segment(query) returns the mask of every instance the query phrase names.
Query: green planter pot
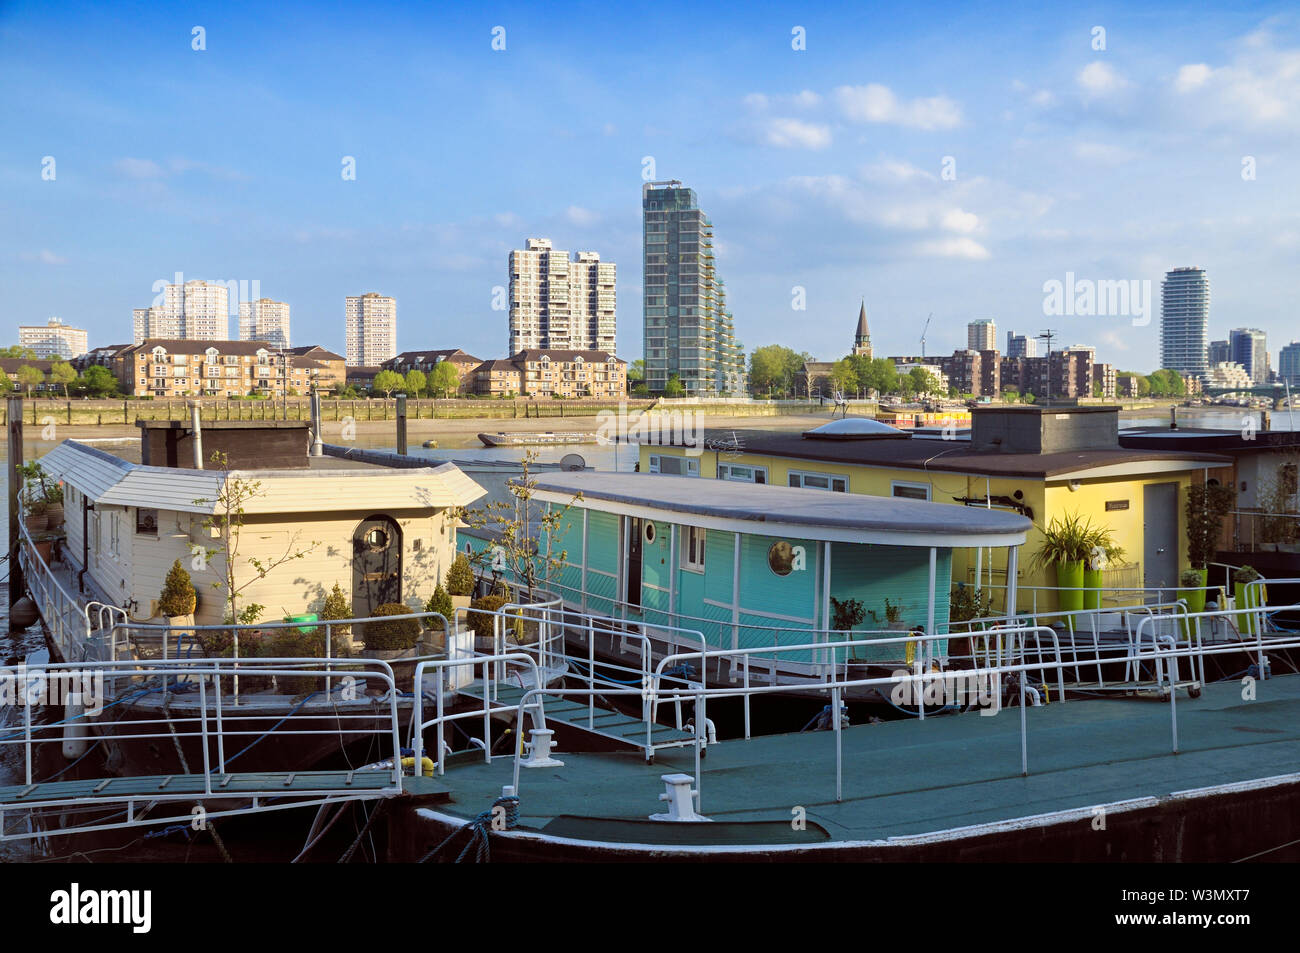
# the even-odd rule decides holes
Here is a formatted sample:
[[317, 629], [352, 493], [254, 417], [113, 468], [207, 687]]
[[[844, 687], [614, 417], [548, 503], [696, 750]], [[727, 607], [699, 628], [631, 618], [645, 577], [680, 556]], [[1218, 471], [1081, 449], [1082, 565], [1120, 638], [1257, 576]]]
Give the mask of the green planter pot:
[[[1246, 583], [1234, 582], [1234, 601], [1238, 609], [1245, 609], [1258, 608], [1260, 587], [1256, 586], [1248, 590]], [[1256, 634], [1256, 614], [1242, 612], [1237, 615], [1236, 622], [1239, 630], [1243, 633]]]
[[1206, 588], [1208, 573], [1208, 569], [1196, 569], [1200, 579], [1200, 586], [1192, 589], [1180, 589], [1176, 592], [1178, 598], [1185, 601], [1190, 613], [1199, 613], [1204, 611], [1206, 602]]
[[1085, 564], [1083, 560], [1056, 564], [1056, 571], [1058, 591], [1058, 607], [1060, 611], [1075, 611], [1083, 608], [1084, 594], [1082, 589], [1084, 581]]
[[1102, 569], [1090, 569], [1085, 566], [1082, 583], [1084, 589], [1083, 598], [1083, 609], [1100, 609], [1102, 604]]

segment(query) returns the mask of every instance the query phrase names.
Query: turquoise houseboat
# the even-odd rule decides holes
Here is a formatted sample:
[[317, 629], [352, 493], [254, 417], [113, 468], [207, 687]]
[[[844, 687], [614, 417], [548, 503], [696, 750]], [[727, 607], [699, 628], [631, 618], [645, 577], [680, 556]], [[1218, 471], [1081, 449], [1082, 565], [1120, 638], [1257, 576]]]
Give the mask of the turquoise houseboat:
[[[953, 549], [1006, 547], [1014, 586], [1016, 558], [1032, 524], [1025, 517], [1003, 511], [817, 490], [645, 474], [577, 472], [544, 474], [533, 482], [532, 504], [564, 510], [555, 532], [537, 545], [565, 558], [545, 586], [570, 610], [622, 621], [628, 630], [650, 636], [655, 654], [699, 647], [698, 641], [676, 630], [699, 631], [710, 649], [738, 649], [842, 641], [831, 600], [861, 602], [865, 615], [852, 637], [869, 642], [873, 633], [901, 635], [920, 627], [935, 635], [947, 632]], [[829, 649], [754, 656], [748, 663], [758, 672], [803, 678], [831, 660]], [[839, 651], [833, 657], [885, 661], [899, 656], [897, 644], [873, 653], [868, 645], [851, 653]], [[470, 552], [481, 552], [493, 545], [490, 533], [461, 529], [463, 543]], [[728, 659], [706, 673], [708, 682], [735, 679], [736, 660]], [[640, 651], [624, 644], [616, 654]], [[932, 654], [947, 654], [941, 642]]]

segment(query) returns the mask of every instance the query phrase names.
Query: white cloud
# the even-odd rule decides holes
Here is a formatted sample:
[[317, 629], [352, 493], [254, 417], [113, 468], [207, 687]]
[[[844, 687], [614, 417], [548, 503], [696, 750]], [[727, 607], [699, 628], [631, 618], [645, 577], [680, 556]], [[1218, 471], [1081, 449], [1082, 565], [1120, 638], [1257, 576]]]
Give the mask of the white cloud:
[[24, 252], [19, 255], [22, 261], [51, 265], [59, 265], [67, 263], [67, 259], [54, 253], [47, 249], [43, 249], [36, 253], [28, 252]]
[[1087, 97], [1103, 97], [1113, 95], [1129, 85], [1128, 81], [1106, 62], [1095, 59], [1077, 74], [1076, 81]]
[[829, 127], [823, 124], [809, 123], [790, 118], [773, 118], [766, 123], [762, 132], [762, 138], [766, 144], [782, 148], [793, 148], [823, 149], [831, 144], [832, 138]]
[[1173, 90], [1195, 108], [1195, 117], [1204, 120], [1261, 125], [1279, 124], [1293, 127], [1300, 123], [1300, 49], [1276, 49], [1269, 34], [1260, 32], [1246, 37], [1238, 46], [1238, 53], [1231, 64], [1215, 67], [1204, 63], [1188, 64], [1181, 66], [1172, 83]]
[[163, 177], [165, 173], [161, 167], [154, 160], [125, 157], [115, 161], [114, 168], [120, 173], [129, 177], [139, 179], [154, 179]]
[[745, 96], [742, 101], [745, 106], [755, 111], [760, 111], [764, 110], [768, 107], [769, 101], [768, 97], [761, 93], [752, 93]]
[[864, 180], [873, 182], [896, 183], [907, 182], [917, 179], [932, 181], [937, 181], [937, 176], [902, 160], [887, 159], [862, 168], [859, 172]]
[[600, 219], [600, 215], [595, 212], [575, 205], [568, 208], [565, 214], [567, 219], [573, 224], [581, 226], [589, 226], [597, 223]]
[[966, 212], [958, 207], [943, 213], [940, 224], [946, 230], [967, 233], [971, 233], [980, 229], [980, 223], [978, 216], [973, 213]]
[[1110, 144], [1094, 142], [1079, 142], [1074, 145], [1074, 154], [1081, 159], [1107, 165], [1117, 165], [1130, 161], [1136, 157], [1136, 153], [1122, 147]]
[[872, 83], [865, 86], [840, 86], [833, 92], [845, 117], [855, 122], [888, 123], [929, 130], [953, 128], [962, 122], [960, 107], [954, 101], [942, 96], [901, 101], [887, 86]]
[[983, 246], [972, 239], [966, 237], [941, 239], [919, 243], [916, 247], [919, 254], [938, 257], [956, 258], [970, 260], [984, 260], [991, 257], [990, 252]]
[[1180, 93], [1185, 93], [1203, 86], [1211, 77], [1212, 71], [1206, 63], [1183, 65], [1179, 70], [1175, 80], [1175, 89]]
[[742, 102], [746, 107], [755, 112], [762, 112], [774, 105], [794, 107], [800, 109], [811, 109], [821, 104], [823, 98], [818, 94], [810, 90], [803, 90], [796, 94], [790, 95], [769, 95], [757, 92], [748, 94], [743, 98]]

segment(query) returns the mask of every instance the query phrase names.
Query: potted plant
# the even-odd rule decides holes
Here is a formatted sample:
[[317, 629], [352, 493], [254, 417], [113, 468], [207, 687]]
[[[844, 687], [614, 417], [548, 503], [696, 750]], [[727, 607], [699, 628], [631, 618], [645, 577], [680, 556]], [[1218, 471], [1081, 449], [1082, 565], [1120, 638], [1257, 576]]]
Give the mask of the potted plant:
[[[194, 613], [196, 605], [196, 592], [189, 574], [177, 559], [168, 573], [158, 601], [158, 613], [167, 619], [168, 627], [181, 628], [194, 625]], [[192, 638], [194, 633], [192, 629], [174, 634], [178, 637], [188, 636]]]
[[[351, 603], [341, 589], [340, 585], [336, 582], [327, 596], [318, 617], [323, 621], [329, 621], [351, 619], [355, 614]], [[330, 625], [331, 633], [334, 639], [350, 646], [353, 642], [350, 625]]]
[[[454, 608], [450, 594], [442, 585], [438, 585], [428, 600], [425, 605], [425, 611], [431, 613], [438, 613], [454, 625]], [[441, 651], [445, 648], [445, 626], [442, 620], [435, 617], [430, 617], [425, 620], [425, 628], [429, 632], [434, 645]]]
[[1190, 486], [1187, 493], [1185, 512], [1190, 567], [1197, 572], [1199, 579], [1197, 586], [1202, 590], [1201, 606], [1204, 606], [1204, 592], [1208, 577], [1208, 564], [1216, 554], [1225, 516], [1231, 509], [1235, 496], [1235, 491], [1232, 487], [1216, 483], [1203, 483]]
[[963, 637], [950, 639], [949, 658], [955, 660], [974, 657], [971, 650], [972, 640], [971, 633], [977, 630], [984, 630], [987, 623], [978, 623], [976, 620], [992, 616], [991, 596], [978, 588], [958, 581], [950, 593], [949, 610], [950, 633], [960, 631], [956, 626], [965, 623], [964, 629], [967, 634]]
[[48, 529], [56, 529], [62, 526], [64, 521], [64, 510], [63, 506], [64, 494], [62, 483], [54, 483], [45, 486], [45, 494], [47, 525]]
[[[470, 603], [471, 610], [466, 617], [468, 626], [475, 634], [475, 652], [490, 653], [495, 651], [494, 637], [497, 630], [495, 620], [500, 617], [486, 613], [499, 611], [506, 602], [506, 596], [494, 593], [474, 600]], [[485, 610], [487, 612], [475, 612], [474, 609]]]
[[[1233, 575], [1235, 607], [1239, 610], [1259, 608], [1264, 603], [1262, 586], [1250, 586], [1253, 581], [1264, 578], [1254, 567], [1247, 565], [1234, 570]], [[1236, 618], [1238, 629], [1244, 633], [1255, 634], [1256, 628], [1256, 618], [1253, 612], [1240, 612]]]
[[474, 576], [467, 557], [462, 553], [458, 553], [446, 575], [446, 590], [450, 596], [453, 609], [469, 608], [474, 586]]
[[1177, 598], [1185, 602], [1190, 613], [1203, 613], [1206, 602], [1206, 583], [1205, 570], [1190, 568], [1182, 571], [1180, 575], [1180, 587], [1177, 593]]
[[1091, 553], [1095, 531], [1077, 513], [1053, 519], [1043, 531], [1043, 543], [1033, 559], [1034, 569], [1054, 567], [1058, 591], [1058, 607], [1061, 612], [1076, 611], [1083, 608], [1083, 591], [1085, 563]]
[[[865, 620], [866, 611], [861, 601], [855, 599], [839, 600], [832, 596], [830, 600], [833, 615], [832, 630], [845, 634], [843, 641], [851, 639], [854, 630]], [[846, 661], [846, 674], [849, 679], [862, 678], [866, 677], [867, 660], [865, 656], [858, 656], [856, 646], [850, 652]]]

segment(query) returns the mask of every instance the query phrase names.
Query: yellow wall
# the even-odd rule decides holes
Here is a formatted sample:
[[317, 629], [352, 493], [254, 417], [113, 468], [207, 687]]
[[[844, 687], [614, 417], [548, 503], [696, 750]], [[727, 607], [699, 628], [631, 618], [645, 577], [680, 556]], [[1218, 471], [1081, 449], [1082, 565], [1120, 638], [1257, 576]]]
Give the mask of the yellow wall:
[[[1033, 608], [1033, 597], [1024, 587], [1057, 585], [1052, 569], [1036, 570], [1031, 566], [1032, 555], [1041, 547], [1042, 531], [1052, 519], [1077, 514], [1114, 531], [1116, 543], [1124, 549], [1126, 566], [1114, 567], [1106, 578], [1107, 585], [1141, 586], [1144, 549], [1143, 485], [1170, 482], [1179, 483], [1177, 522], [1179, 530], [1179, 569], [1187, 565], [1187, 540], [1182, 516], [1186, 490], [1192, 479], [1202, 480], [1202, 470], [1161, 472], [1081, 481], [1078, 491], [1071, 491], [1067, 482], [1025, 476], [988, 478], [949, 472], [805, 460], [744, 452], [725, 454], [706, 451], [700, 456], [700, 478], [716, 478], [718, 462], [767, 467], [770, 484], [787, 487], [789, 470], [807, 471], [847, 476], [849, 492], [891, 497], [893, 481], [929, 484], [931, 501], [952, 504], [955, 497], [1013, 496], [1018, 489], [1024, 494], [1021, 501], [1032, 510], [1034, 525], [1019, 556], [1018, 584], [1022, 589], [1019, 608]], [[953, 580], [972, 580], [977, 558], [974, 550], [953, 550]], [[649, 454], [686, 455], [682, 448], [642, 446], [640, 452], [641, 472], [648, 472]], [[1005, 585], [1006, 550], [993, 550], [994, 586]], [[1128, 499], [1128, 510], [1105, 511], [1106, 501]], [[1053, 597], [1039, 593], [1038, 608], [1055, 608]], [[987, 580], [989, 552], [984, 551], [983, 578]]]

